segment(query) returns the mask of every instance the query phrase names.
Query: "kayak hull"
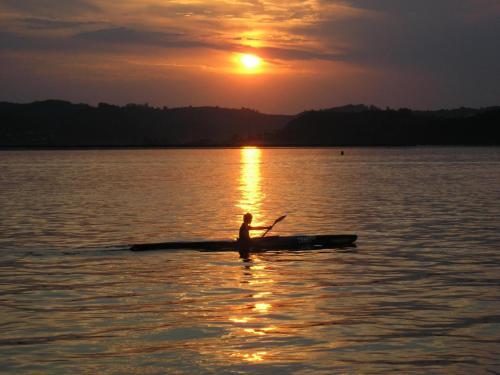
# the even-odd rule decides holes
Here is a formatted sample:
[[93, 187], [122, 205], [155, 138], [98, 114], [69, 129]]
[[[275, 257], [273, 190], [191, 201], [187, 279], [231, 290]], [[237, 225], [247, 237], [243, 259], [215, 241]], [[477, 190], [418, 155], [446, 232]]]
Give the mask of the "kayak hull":
[[230, 241], [210, 241], [188, 242], [173, 242], [142, 244], [138, 244], [131, 246], [130, 250], [135, 251], [174, 250], [223, 251], [241, 251], [258, 252], [270, 250], [301, 250], [310, 249], [333, 248], [352, 246], [357, 239], [357, 236], [352, 234], [341, 234], [343, 235], [287, 236], [272, 236], [260, 238], [253, 238], [250, 242]]

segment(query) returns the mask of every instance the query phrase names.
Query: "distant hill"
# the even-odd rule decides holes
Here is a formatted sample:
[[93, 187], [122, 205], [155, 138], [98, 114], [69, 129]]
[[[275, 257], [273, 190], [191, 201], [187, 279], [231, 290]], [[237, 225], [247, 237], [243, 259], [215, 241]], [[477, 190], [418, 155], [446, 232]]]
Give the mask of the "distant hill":
[[250, 109], [230, 109], [214, 107], [157, 108], [146, 105], [131, 104], [124, 106], [116, 106], [102, 103], [95, 107], [84, 104], [73, 104], [65, 101], [50, 100], [26, 104], [0, 103], [0, 147], [74, 147], [135, 146], [139, 147], [158, 146], [202, 146], [235, 145], [259, 141], [284, 126], [292, 117], [284, 115], [266, 115]]
[[230, 109], [215, 107], [158, 108], [134, 104], [119, 106], [102, 103], [96, 106], [53, 100], [26, 104], [0, 103], [0, 147], [162, 147], [237, 146], [247, 144], [278, 146], [398, 146], [421, 145], [500, 145], [500, 107], [493, 107], [476, 109], [468, 108], [432, 111], [413, 111], [409, 109], [382, 109], [361, 104], [318, 110], [306, 111], [295, 116], [263, 114], [251, 109]]
[[287, 124], [284, 128], [277, 131], [272, 137], [278, 145], [301, 146], [399, 146], [422, 145], [500, 145], [500, 107], [493, 107], [482, 109], [466, 109], [431, 111], [414, 111], [407, 109], [392, 110], [392, 109], [381, 110], [375, 107], [367, 107], [353, 106], [354, 110], [347, 111], [336, 108], [316, 111], [307, 111], [298, 115]]
[[351, 104], [347, 104], [349, 105], [340, 106], [322, 110], [323, 111], [335, 112], [346, 113], [359, 113], [371, 110], [378, 110], [380, 109], [374, 106], [367, 106], [363, 104], [359, 104], [355, 105]]

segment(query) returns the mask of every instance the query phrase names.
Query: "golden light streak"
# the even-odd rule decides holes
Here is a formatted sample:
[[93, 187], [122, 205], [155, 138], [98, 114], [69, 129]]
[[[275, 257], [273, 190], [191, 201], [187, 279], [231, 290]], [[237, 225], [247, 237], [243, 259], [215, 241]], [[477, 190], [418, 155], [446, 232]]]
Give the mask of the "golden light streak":
[[250, 328], [244, 329], [244, 332], [247, 333], [261, 336], [266, 334], [264, 333], [266, 332], [264, 332]]
[[248, 323], [250, 319], [250, 318], [243, 317], [241, 318], [230, 318], [230, 322], [231, 321], [235, 323]]
[[253, 309], [254, 310], [257, 312], [262, 313], [267, 313], [270, 309], [272, 306], [271, 304], [267, 303], [256, 303]]
[[266, 266], [264, 265], [254, 265], [250, 268], [252, 268], [252, 270], [258, 271], [265, 270], [266, 268]]
[[269, 292], [262, 292], [255, 294], [251, 297], [256, 298], [260, 298], [271, 295], [273, 293]]
[[267, 334], [268, 332], [276, 330], [276, 327], [270, 326], [272, 327], [266, 327], [258, 329], [250, 328], [248, 328], [244, 329], [244, 332], [250, 334], [256, 335], [259, 336], [263, 336]]
[[237, 205], [242, 210], [242, 214], [248, 212], [252, 213], [254, 220], [252, 224], [256, 226], [262, 225], [259, 220], [261, 213], [261, 208], [264, 196], [261, 189], [261, 176], [260, 172], [261, 154], [261, 149], [254, 147], [245, 147], [241, 149], [241, 168], [239, 185], [239, 189], [241, 192], [241, 198]]
[[264, 356], [268, 353], [264, 351], [260, 352], [258, 352], [251, 354], [243, 354], [243, 359], [250, 362], [260, 362], [264, 360]]
[[272, 279], [261, 279], [259, 280], [250, 280], [248, 284], [252, 286], [256, 285], [260, 285], [274, 283], [274, 280]]

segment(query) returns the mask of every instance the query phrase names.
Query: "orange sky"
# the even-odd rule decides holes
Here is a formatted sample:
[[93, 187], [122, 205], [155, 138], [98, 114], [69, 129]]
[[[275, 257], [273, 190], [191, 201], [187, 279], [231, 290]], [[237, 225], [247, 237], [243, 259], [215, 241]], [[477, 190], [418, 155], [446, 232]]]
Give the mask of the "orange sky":
[[[500, 36], [500, 4], [493, 0], [446, 0], [411, 2], [396, 0], [304, 0], [300, 1], [254, 0], [221, 1], [109, 0], [1, 0], [0, 5], [0, 52], [2, 89], [0, 101], [28, 101], [55, 98], [88, 103], [107, 102], [119, 104], [134, 102], [173, 107], [189, 105], [216, 105], [228, 107], [249, 107], [271, 113], [293, 113], [312, 108], [322, 108], [351, 103], [362, 103], [396, 107], [431, 108], [466, 105], [480, 106], [500, 104], [500, 52], [493, 48]], [[240, 57], [246, 53], [254, 54], [262, 60], [255, 69], [243, 68]]]

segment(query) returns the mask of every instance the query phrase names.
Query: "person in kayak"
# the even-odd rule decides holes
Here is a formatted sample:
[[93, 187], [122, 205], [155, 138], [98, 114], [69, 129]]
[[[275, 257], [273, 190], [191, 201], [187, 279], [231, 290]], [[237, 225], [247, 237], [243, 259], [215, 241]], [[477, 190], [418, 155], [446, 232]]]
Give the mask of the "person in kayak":
[[271, 229], [271, 226], [251, 226], [251, 224], [253, 217], [251, 213], [247, 213], [243, 215], [243, 222], [240, 227], [239, 232], [239, 236], [238, 241], [243, 244], [245, 245], [249, 245], [251, 241], [250, 232], [250, 230], [266, 230]]

